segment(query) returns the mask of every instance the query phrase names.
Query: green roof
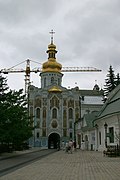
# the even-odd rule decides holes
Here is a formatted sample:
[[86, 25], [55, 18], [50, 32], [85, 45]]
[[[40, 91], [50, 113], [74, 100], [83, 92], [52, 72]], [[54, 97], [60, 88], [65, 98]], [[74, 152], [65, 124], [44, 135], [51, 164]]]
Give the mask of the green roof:
[[118, 85], [110, 94], [107, 100], [103, 106], [101, 110], [98, 115], [97, 119], [96, 120], [106, 116], [111, 115], [116, 113], [120, 113], [120, 85]]

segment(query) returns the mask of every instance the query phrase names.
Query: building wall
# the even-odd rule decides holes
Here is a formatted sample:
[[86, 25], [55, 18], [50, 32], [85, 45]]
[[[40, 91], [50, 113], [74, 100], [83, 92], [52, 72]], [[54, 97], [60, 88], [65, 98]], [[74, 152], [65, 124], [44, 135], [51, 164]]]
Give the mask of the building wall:
[[[50, 134], [55, 133], [59, 135], [60, 137], [60, 141], [67, 141], [70, 139], [77, 139], [77, 135], [75, 131], [74, 126], [75, 121], [77, 121], [82, 114], [87, 113], [88, 108], [91, 111], [97, 110], [101, 108], [101, 105], [95, 104], [85, 104], [85, 103], [81, 105], [79, 101], [80, 94], [80, 90], [77, 88], [72, 89], [68, 89], [61, 87], [62, 91], [63, 92], [49, 92], [50, 87], [44, 88], [39, 88], [32, 86], [30, 86], [29, 91], [29, 111], [31, 116], [31, 120], [33, 120], [33, 127], [35, 128], [33, 132], [33, 137], [30, 142], [32, 146], [37, 146], [48, 147], [48, 141]], [[90, 145], [91, 147], [91, 142]], [[90, 146], [89, 149], [91, 148]]]
[[[105, 145], [105, 139], [106, 137], [104, 124], [106, 123], [108, 125], [107, 128], [107, 133], [110, 133], [110, 128], [113, 128], [114, 134], [114, 142], [110, 142], [110, 138], [108, 137], [107, 138], [107, 143], [108, 147], [110, 145], [116, 145], [118, 144], [119, 146], [119, 140], [118, 136], [119, 138], [120, 128], [120, 122], [119, 117], [120, 115], [119, 115], [113, 114], [115, 115], [112, 115], [102, 119], [100, 119], [97, 121], [96, 122], [98, 126], [96, 130], [96, 139], [95, 143], [96, 141], [95, 145], [96, 149], [100, 150], [98, 151], [102, 151], [106, 148]], [[100, 132], [101, 134], [101, 144], [100, 141]], [[109, 136], [109, 134], [107, 135]], [[98, 136], [98, 140], [97, 138]]]

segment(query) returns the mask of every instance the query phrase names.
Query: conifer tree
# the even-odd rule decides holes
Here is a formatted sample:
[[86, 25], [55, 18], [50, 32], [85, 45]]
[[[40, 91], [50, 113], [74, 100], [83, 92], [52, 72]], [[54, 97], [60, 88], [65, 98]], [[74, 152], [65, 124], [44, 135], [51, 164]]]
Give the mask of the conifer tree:
[[120, 78], [119, 73], [117, 73], [116, 80], [116, 86], [120, 84]]
[[105, 83], [104, 87], [105, 85], [104, 91], [104, 95], [107, 96], [108, 96], [108, 95], [116, 86], [116, 78], [114, 72], [114, 71], [111, 65], [110, 66], [108, 71], [107, 78], [105, 79]]
[[0, 78], [0, 143], [3, 144], [8, 144], [10, 143], [14, 145], [14, 147], [20, 146], [23, 142], [29, 139], [32, 135], [32, 130], [31, 128], [26, 105], [27, 100], [26, 102], [25, 96], [22, 89], [18, 91], [13, 91], [8, 89], [10, 88], [8, 87], [6, 82], [7, 82], [6, 78], [3, 78], [1, 75]]

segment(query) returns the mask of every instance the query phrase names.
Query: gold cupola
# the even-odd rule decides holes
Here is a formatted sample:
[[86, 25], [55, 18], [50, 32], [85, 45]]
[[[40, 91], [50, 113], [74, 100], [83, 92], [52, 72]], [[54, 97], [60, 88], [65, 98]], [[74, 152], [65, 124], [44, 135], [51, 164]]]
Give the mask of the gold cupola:
[[48, 46], [48, 50], [46, 51], [48, 54], [48, 62], [47, 60], [44, 64], [43, 62], [42, 68], [42, 72], [61, 72], [62, 66], [61, 64], [56, 61], [56, 57], [55, 56], [57, 52], [56, 49], [56, 47], [53, 43], [53, 33], [55, 32], [51, 31], [50, 33], [52, 34], [51, 38], [51, 42]]

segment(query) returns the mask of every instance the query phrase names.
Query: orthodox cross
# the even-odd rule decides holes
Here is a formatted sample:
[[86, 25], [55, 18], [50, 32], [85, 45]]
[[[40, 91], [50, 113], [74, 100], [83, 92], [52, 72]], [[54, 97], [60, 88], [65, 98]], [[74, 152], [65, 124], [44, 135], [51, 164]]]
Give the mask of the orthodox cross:
[[51, 34], [51, 44], [53, 44], [53, 34], [55, 34], [55, 33], [52, 29], [49, 33]]

